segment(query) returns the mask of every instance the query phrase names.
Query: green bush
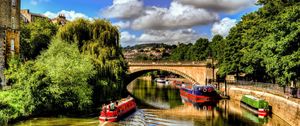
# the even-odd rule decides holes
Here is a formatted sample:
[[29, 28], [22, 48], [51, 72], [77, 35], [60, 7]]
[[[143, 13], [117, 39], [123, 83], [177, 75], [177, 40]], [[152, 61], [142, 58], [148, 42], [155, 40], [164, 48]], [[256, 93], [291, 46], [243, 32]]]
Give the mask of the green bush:
[[[6, 72], [10, 81], [15, 82], [11, 90], [3, 91], [0, 92], [0, 107], [2, 108], [0, 111], [0, 122], [4, 125], [7, 121], [34, 114], [38, 114], [46, 112], [53, 112], [56, 114], [61, 114], [84, 111], [92, 104], [92, 89], [88, 82], [89, 79], [96, 73], [93, 65], [90, 60], [81, 54], [80, 53], [76, 45], [69, 44], [58, 39], [54, 39], [49, 47], [48, 51], [43, 52], [41, 56], [38, 57], [36, 61], [30, 61], [20, 65], [15, 71], [17, 72]], [[14, 71], [15, 67], [10, 67], [9, 71]]]

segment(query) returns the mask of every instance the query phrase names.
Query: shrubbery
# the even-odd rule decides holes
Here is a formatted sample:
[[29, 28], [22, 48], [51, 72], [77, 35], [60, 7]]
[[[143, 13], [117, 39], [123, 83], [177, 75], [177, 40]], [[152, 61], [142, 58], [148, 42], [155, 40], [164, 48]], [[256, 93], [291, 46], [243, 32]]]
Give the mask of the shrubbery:
[[[126, 74], [127, 65], [122, 55], [119, 40], [120, 36], [117, 27], [111, 25], [111, 23], [105, 20], [98, 20], [90, 21], [82, 19], [78, 19], [60, 28], [57, 35], [55, 36], [56, 30], [56, 26], [42, 20], [38, 20], [33, 23], [22, 25], [21, 45], [30, 44], [26, 46], [21, 46], [23, 53], [21, 50], [21, 59], [17, 56], [10, 58], [9, 67], [5, 72], [6, 77], [9, 85], [12, 85], [12, 89], [4, 91], [0, 91], [0, 125], [4, 125], [13, 120], [34, 115], [56, 115], [77, 114], [81, 112], [89, 112], [93, 109], [101, 105], [100, 103], [109, 100], [120, 97], [123, 90], [123, 81]], [[37, 32], [37, 28], [47, 30], [43, 32]], [[47, 36], [40, 39], [34, 39], [35, 41], [30, 41], [34, 38], [39, 38], [44, 35]], [[42, 47], [34, 46], [40, 44], [44, 45]], [[48, 42], [49, 38], [52, 38], [52, 42]]]
[[[6, 75], [13, 84], [12, 89], [10, 90], [0, 92], [0, 100], [1, 98], [0, 107], [0, 119], [2, 124], [19, 117], [46, 113], [65, 114], [75, 112], [86, 111], [92, 104], [92, 89], [88, 82], [88, 81], [96, 72], [93, 65], [90, 60], [80, 53], [75, 44], [69, 44], [58, 39], [54, 39], [46, 52], [43, 52], [41, 56], [38, 57], [36, 61], [30, 61], [19, 66], [16, 71]], [[14, 66], [15, 62], [11, 62], [11, 65]], [[16, 68], [10, 67], [12, 69]]]

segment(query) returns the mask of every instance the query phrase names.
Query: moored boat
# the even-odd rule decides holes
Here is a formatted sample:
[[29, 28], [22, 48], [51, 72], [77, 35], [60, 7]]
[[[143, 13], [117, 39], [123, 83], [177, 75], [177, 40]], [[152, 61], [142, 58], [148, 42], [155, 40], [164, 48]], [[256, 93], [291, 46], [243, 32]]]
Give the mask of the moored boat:
[[102, 121], [116, 122], [117, 121], [125, 115], [135, 110], [136, 109], [136, 105], [135, 100], [131, 97], [127, 97], [129, 98], [124, 98], [116, 102], [115, 106], [112, 110], [110, 106], [111, 105], [107, 105], [103, 106], [102, 111], [100, 113], [99, 120]]
[[205, 86], [198, 85], [194, 85], [190, 88], [186, 88], [188, 87], [182, 86], [180, 89], [180, 94], [183, 98], [184, 97], [193, 102], [203, 102], [217, 100], [221, 98], [219, 94], [218, 94], [213, 86], [209, 85]]
[[166, 81], [166, 80], [158, 78], [154, 80], [158, 83], [165, 83]]
[[268, 102], [262, 99], [257, 98], [251, 95], [243, 95], [241, 101], [242, 104], [240, 105], [243, 107], [258, 115], [264, 117], [262, 116], [267, 116], [267, 115], [269, 112], [269, 106]]

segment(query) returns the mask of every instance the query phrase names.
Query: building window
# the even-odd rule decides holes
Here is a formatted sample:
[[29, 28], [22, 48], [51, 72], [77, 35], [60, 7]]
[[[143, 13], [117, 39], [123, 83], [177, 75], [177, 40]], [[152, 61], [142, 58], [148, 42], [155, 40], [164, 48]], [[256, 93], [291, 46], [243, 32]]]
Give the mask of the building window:
[[11, 39], [10, 45], [11, 43], [11, 47], [10, 47], [12, 52], [14, 52], [15, 48], [15, 40], [13, 39]]
[[11, 18], [12, 28], [15, 29], [15, 18], [13, 17]]
[[16, 0], [12, 0], [12, 6], [15, 7], [16, 5]]

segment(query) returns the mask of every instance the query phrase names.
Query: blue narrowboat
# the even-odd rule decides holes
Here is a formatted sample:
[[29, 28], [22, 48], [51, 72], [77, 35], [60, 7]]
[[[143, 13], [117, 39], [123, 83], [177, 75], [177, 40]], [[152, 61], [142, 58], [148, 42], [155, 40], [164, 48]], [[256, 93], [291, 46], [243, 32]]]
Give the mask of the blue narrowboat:
[[188, 87], [182, 86], [180, 89], [180, 94], [183, 98], [184, 97], [193, 102], [201, 102], [217, 100], [221, 99], [221, 97], [217, 92], [214, 86], [210, 85], [205, 86], [193, 84], [191, 88], [186, 88]]

